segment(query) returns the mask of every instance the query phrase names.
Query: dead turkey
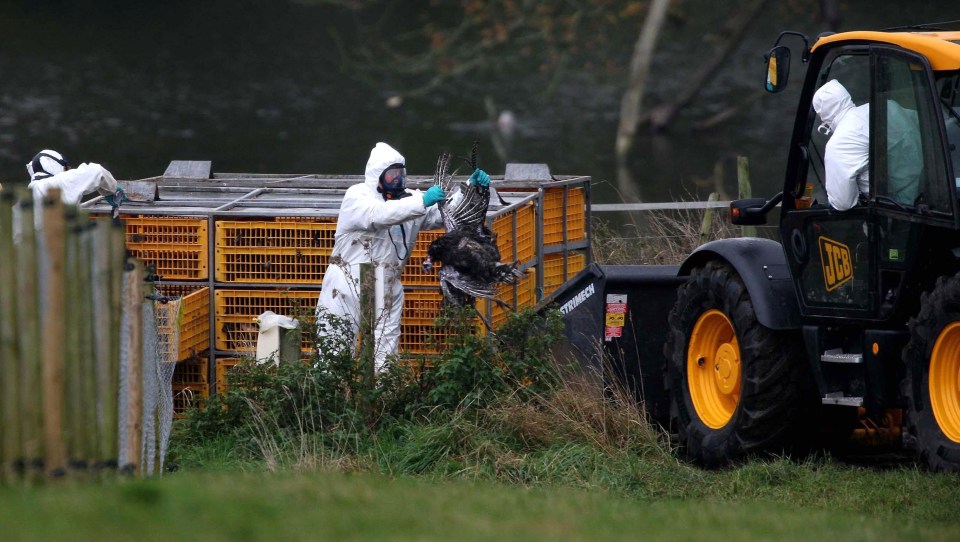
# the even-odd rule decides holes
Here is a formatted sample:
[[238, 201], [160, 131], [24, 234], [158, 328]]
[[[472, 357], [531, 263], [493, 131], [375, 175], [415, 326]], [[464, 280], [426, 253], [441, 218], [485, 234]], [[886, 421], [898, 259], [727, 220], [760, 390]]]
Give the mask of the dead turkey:
[[[496, 237], [484, 223], [493, 189], [489, 186], [475, 185], [468, 182], [458, 182], [454, 181], [457, 171], [449, 172], [452, 155], [445, 153], [439, 157], [434, 182], [440, 185], [448, 196], [447, 200], [439, 203], [446, 233], [431, 243], [422, 267], [428, 272], [432, 271], [434, 262], [441, 262], [442, 266], [437, 274], [445, 301], [458, 306], [472, 306], [476, 298], [490, 299], [504, 306], [503, 302], [495, 297], [497, 284], [512, 284], [525, 275], [515, 265], [501, 262], [501, 256], [496, 244]], [[469, 164], [476, 170], [476, 147], [475, 143]], [[459, 190], [463, 195], [458, 201], [453, 196]], [[457, 201], [453, 206], [449, 201]]]

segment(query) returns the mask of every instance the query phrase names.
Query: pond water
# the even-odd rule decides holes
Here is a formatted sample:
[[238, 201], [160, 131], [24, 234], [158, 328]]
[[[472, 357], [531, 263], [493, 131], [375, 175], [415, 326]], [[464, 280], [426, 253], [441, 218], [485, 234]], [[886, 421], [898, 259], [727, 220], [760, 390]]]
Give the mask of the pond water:
[[[618, 175], [612, 151], [623, 77], [601, 78], [571, 72], [554, 92], [547, 92], [532, 67], [530, 77], [478, 77], [444, 86], [436, 92], [392, 108], [386, 104], [394, 89], [360, 80], [337, 51], [329, 30], [348, 27], [352, 16], [342, 9], [287, 1], [87, 2], [7, 2], [0, 5], [0, 175], [2, 182], [26, 182], [25, 163], [42, 147], [63, 151], [73, 163], [93, 161], [106, 165], [118, 178], [131, 179], [160, 175], [170, 160], [211, 160], [216, 172], [249, 172], [361, 174], [370, 148], [378, 140], [388, 141], [406, 155], [411, 174], [429, 174], [440, 150], [467, 153], [475, 136], [480, 138], [484, 168], [501, 175], [505, 161], [492, 150], [484, 99], [511, 111], [517, 123], [507, 159], [514, 162], [547, 162], [554, 174], [593, 176], [595, 202], [703, 199], [715, 186], [710, 180], [719, 160], [726, 170], [723, 191], [736, 196], [735, 156], [749, 156], [755, 196], [778, 191], [802, 67], [794, 61], [792, 90], [776, 95], [762, 94], [762, 55], [782, 29], [794, 29], [813, 35], [824, 26], [815, 20], [816, 1], [768, 3], [717, 76], [706, 82], [692, 106], [662, 135], [641, 134], [625, 175]], [[657, 103], [677, 93], [725, 35], [714, 26], [737, 8], [700, 0], [684, 0], [664, 31], [651, 74], [647, 103]], [[844, 27], [877, 27], [945, 19], [935, 1], [910, 8], [916, 20], [902, 21], [896, 3], [843, 1]], [[750, 100], [732, 119], [710, 130], [695, 130], [692, 126], [716, 113]], [[626, 45], [616, 58], [627, 59], [637, 28], [618, 28]], [[711, 17], [695, 15], [709, 9], [718, 11]], [[341, 33], [347, 48], [359, 46]]]

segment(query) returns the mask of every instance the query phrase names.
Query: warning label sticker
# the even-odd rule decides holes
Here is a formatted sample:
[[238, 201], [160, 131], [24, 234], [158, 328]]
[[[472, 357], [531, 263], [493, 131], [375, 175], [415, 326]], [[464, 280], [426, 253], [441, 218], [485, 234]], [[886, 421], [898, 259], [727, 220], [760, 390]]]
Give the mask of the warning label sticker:
[[627, 303], [608, 303], [606, 306], [606, 312], [608, 313], [625, 314], [627, 311]]
[[613, 313], [607, 312], [605, 320], [605, 326], [614, 326], [623, 327], [625, 320], [625, 313]]
[[613, 338], [617, 338], [622, 337], [622, 333], [623, 327], [621, 326], [607, 326], [605, 329], [605, 340], [609, 341]]
[[627, 295], [623, 294], [606, 294], [605, 319], [605, 341], [610, 341], [614, 338], [622, 337], [623, 329], [627, 312]]

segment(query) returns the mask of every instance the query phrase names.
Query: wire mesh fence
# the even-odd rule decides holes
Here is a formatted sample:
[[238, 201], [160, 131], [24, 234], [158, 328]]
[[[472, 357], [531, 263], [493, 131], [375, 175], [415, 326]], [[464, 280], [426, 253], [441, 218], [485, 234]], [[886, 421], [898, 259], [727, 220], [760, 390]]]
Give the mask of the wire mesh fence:
[[172, 419], [171, 377], [176, 356], [171, 350], [179, 345], [178, 326], [161, 326], [157, 319], [177, 317], [177, 308], [159, 310], [149, 275], [141, 262], [127, 257], [122, 224], [92, 220], [74, 207], [63, 205], [55, 192], [34, 203], [30, 192], [0, 191], [0, 451], [0, 482], [32, 481], [119, 469], [140, 474], [161, 472]]

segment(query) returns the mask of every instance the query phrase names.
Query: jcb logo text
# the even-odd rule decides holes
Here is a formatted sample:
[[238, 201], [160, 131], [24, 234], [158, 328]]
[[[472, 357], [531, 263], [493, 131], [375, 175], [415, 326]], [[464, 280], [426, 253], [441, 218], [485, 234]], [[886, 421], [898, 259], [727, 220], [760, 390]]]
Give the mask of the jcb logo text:
[[825, 237], [820, 237], [819, 242], [821, 261], [823, 269], [826, 290], [831, 291], [839, 287], [852, 279], [853, 271], [850, 250], [846, 245]]

